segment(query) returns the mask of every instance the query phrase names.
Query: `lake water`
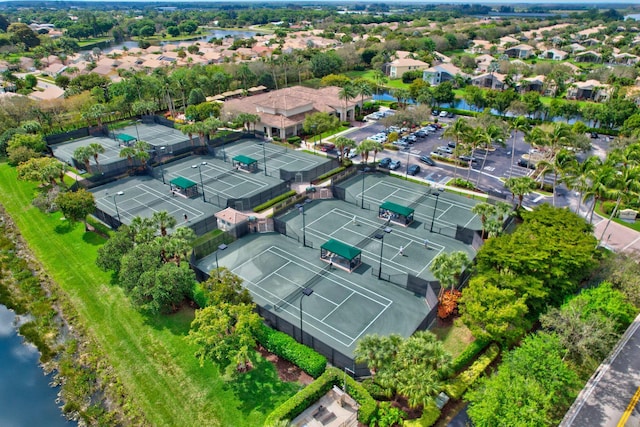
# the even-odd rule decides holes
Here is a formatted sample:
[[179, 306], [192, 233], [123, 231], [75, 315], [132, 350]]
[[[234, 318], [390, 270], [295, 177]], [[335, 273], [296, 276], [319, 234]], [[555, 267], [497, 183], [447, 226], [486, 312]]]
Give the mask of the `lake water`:
[[[227, 30], [213, 30], [201, 36], [196, 36], [189, 42], [205, 42], [213, 38], [223, 38], [227, 37], [242, 38], [250, 38], [256, 35], [257, 33], [253, 31]], [[137, 41], [126, 41], [121, 43], [111, 45], [102, 49], [102, 52], [106, 54], [114, 50], [120, 50], [125, 46], [129, 49], [139, 46]], [[184, 41], [171, 41], [169, 42], [164, 42], [161, 44], [178, 45]]]
[[625, 20], [630, 19], [635, 19], [636, 21], [640, 21], [640, 14], [631, 14], [624, 17]]
[[24, 343], [23, 338], [16, 334], [15, 314], [4, 306], [0, 304], [0, 426], [5, 427], [70, 427], [77, 426], [77, 423], [68, 421], [63, 417], [56, 401], [58, 389], [49, 386], [51, 376], [45, 376], [38, 363], [39, 353], [32, 345]]

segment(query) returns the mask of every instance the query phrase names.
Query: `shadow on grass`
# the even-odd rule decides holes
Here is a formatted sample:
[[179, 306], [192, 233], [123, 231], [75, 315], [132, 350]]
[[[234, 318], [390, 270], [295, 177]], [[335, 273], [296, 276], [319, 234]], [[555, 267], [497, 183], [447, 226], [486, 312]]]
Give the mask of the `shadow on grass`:
[[186, 303], [183, 303], [176, 312], [169, 314], [165, 314], [149, 315], [145, 317], [145, 323], [158, 330], [163, 330], [168, 329], [172, 334], [180, 336], [186, 336], [189, 331], [191, 323], [195, 316], [195, 309]]
[[77, 224], [65, 219], [63, 221], [62, 218], [59, 224], [55, 226], [54, 231], [58, 234], [66, 234], [72, 232]]
[[83, 240], [84, 242], [92, 245], [97, 246], [101, 245], [105, 243], [107, 239], [104, 237], [92, 231], [86, 231], [83, 235]]
[[282, 403], [300, 389], [300, 385], [296, 383], [285, 382], [279, 379], [275, 366], [270, 362], [261, 357], [255, 363], [254, 367], [251, 371], [241, 374], [232, 382], [228, 383], [227, 387], [234, 392], [238, 399], [242, 402], [240, 406], [240, 410], [246, 413], [254, 411], [261, 413], [269, 413], [276, 407]]

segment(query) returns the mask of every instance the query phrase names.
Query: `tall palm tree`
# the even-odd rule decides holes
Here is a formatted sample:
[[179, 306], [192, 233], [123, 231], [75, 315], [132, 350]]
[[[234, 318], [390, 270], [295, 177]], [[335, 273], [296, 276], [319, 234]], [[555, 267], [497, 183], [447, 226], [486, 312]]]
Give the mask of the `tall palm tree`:
[[386, 76], [383, 71], [382, 71], [378, 69], [373, 71], [373, 79], [376, 86], [376, 92], [378, 95], [380, 89], [388, 80]]
[[133, 147], [135, 151], [135, 158], [140, 161], [143, 169], [146, 168], [146, 163], [150, 156], [149, 150], [151, 146], [147, 142], [139, 140], [135, 142]]
[[97, 169], [100, 170], [100, 166], [98, 161], [98, 157], [100, 153], [101, 154], [105, 153], [105, 149], [101, 144], [97, 143], [92, 143], [88, 146], [89, 152], [92, 156], [96, 164]]
[[[456, 149], [459, 146], [465, 136], [471, 128], [467, 119], [463, 118], [458, 118], [453, 124], [448, 127], [443, 134], [444, 137], [450, 138], [454, 138], [456, 143]], [[457, 175], [457, 169], [458, 163], [457, 159], [454, 159], [454, 180]]]
[[583, 193], [583, 201], [585, 202], [590, 199], [592, 200], [592, 205], [589, 213], [589, 222], [592, 224], [595, 208], [600, 200], [604, 198], [608, 190], [608, 186], [616, 172], [616, 168], [608, 162], [587, 172], [587, 184]]
[[480, 216], [482, 227], [482, 238], [484, 238], [487, 220], [496, 214], [496, 207], [489, 203], [484, 202], [476, 205], [471, 209], [472, 213]]
[[576, 159], [568, 166], [565, 172], [564, 180], [567, 187], [578, 194], [578, 204], [576, 208], [576, 214], [580, 215], [581, 207], [585, 192], [589, 183], [589, 176], [592, 171], [602, 166], [602, 160], [597, 155], [593, 155], [581, 162]]
[[335, 145], [338, 152], [339, 158], [339, 162], [340, 160], [341, 164], [344, 159], [344, 152], [345, 148], [353, 149], [356, 145], [355, 140], [342, 136], [340, 136], [335, 139]]
[[536, 182], [531, 178], [527, 176], [522, 177], [510, 178], [505, 181], [505, 186], [508, 190], [512, 192], [513, 196], [518, 196], [518, 202], [517, 209], [521, 209], [523, 201], [525, 195], [530, 194], [534, 190], [536, 186]]
[[364, 97], [368, 97], [373, 94], [373, 90], [369, 82], [365, 79], [357, 79], [354, 83], [355, 88], [357, 93], [361, 98], [360, 109], [361, 107], [361, 113], [362, 115], [362, 110], [364, 106]]
[[192, 146], [194, 145], [193, 136], [193, 135], [198, 133], [198, 126], [193, 123], [189, 123], [189, 124], [180, 125], [178, 129], [184, 134], [188, 135], [190, 141]]
[[119, 154], [119, 158], [125, 158], [128, 160], [129, 166], [130, 167], [134, 166], [133, 165], [133, 160], [137, 151], [134, 148], [130, 147], [125, 147], [120, 150]]
[[375, 164], [376, 158], [378, 153], [383, 151], [384, 149], [384, 145], [381, 143], [377, 141], [373, 141], [373, 142], [371, 145], [371, 150], [372, 150], [374, 154], [373, 161]]
[[513, 140], [511, 154], [512, 154], [511, 159], [511, 167], [509, 173], [509, 178], [513, 177], [512, 176], [512, 172], [514, 164], [515, 150], [515, 145], [517, 137], [518, 132], [521, 132], [526, 135], [530, 130], [531, 128], [528, 121], [523, 117], [519, 116], [510, 123], [510, 130], [513, 131]]
[[450, 286], [452, 291], [454, 290], [460, 274], [469, 264], [468, 256], [465, 252], [457, 251], [458, 252], [446, 253], [442, 253], [436, 256], [432, 261], [430, 265], [430, 269], [435, 278], [439, 280], [441, 286], [438, 297], [439, 302], [441, 300], [445, 289]]
[[178, 221], [166, 211], [157, 211], [159, 212], [154, 212], [151, 219], [157, 227], [160, 232], [160, 236], [167, 236], [167, 228], [171, 228], [175, 226]]
[[354, 354], [355, 359], [360, 363], [365, 362], [370, 370], [373, 376], [379, 371], [386, 368], [390, 368], [399, 348], [403, 341], [403, 337], [398, 334], [391, 334], [387, 336], [380, 336], [376, 334], [371, 334], [363, 337], [357, 344]]
[[348, 103], [350, 100], [355, 98], [357, 94], [356, 89], [353, 84], [350, 82], [346, 84], [339, 90], [338, 95], [339, 99], [343, 100], [345, 104], [344, 107], [344, 118], [341, 117], [342, 120], [347, 121], [348, 119]]
[[81, 162], [85, 165], [85, 169], [91, 174], [90, 161], [92, 154], [87, 146], [83, 146], [75, 149], [73, 153], [73, 158], [80, 162]]
[[360, 143], [356, 148], [356, 152], [360, 155], [365, 165], [368, 163], [369, 152], [372, 151], [373, 145], [375, 142], [371, 140], [367, 139], [366, 139]]

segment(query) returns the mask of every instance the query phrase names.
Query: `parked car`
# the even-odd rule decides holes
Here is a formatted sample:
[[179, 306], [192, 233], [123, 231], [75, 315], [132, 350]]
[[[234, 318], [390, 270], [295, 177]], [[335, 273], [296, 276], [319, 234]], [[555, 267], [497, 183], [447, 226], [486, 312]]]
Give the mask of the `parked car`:
[[474, 157], [467, 155], [463, 155], [459, 156], [459, 159], [468, 162], [477, 162], [477, 159]]
[[413, 135], [408, 135], [404, 138], [408, 138], [406, 139], [411, 143], [416, 142], [417, 140], [417, 136], [416, 138], [415, 134]]
[[596, 139], [600, 137], [599, 136], [598, 133], [594, 132], [591, 132], [590, 136], [592, 139]]
[[413, 176], [417, 175], [420, 171], [421, 170], [419, 165], [413, 164], [414, 165], [410, 165], [407, 170], [407, 174]]
[[353, 149], [349, 149], [348, 152], [345, 153], [345, 156], [350, 159], [354, 158], [359, 155], [358, 154], [354, 148]]
[[447, 117], [448, 113], [447, 111], [441, 111], [438, 116], [443, 118]]
[[448, 142], [447, 146], [451, 148], [456, 148], [456, 142], [455, 142], [452, 141]]
[[424, 130], [419, 130], [414, 133], [414, 134], [416, 137], [423, 138], [427, 137], [428, 133]]
[[531, 162], [521, 158], [521, 159], [518, 160], [517, 165], [523, 167], [532, 169], [536, 169], [536, 164], [533, 162]]
[[424, 163], [430, 166], [435, 166], [436, 164], [436, 163], [432, 158], [423, 155], [419, 157], [419, 160]]
[[437, 116], [441, 113], [440, 112], [439, 110], [434, 110], [436, 109], [432, 110], [432, 113], [431, 111], [432, 116]]
[[378, 166], [382, 168], [389, 168], [390, 164], [392, 161], [392, 159], [387, 157], [381, 159], [379, 164]]
[[439, 146], [441, 147], [437, 147], [437, 151], [442, 152], [449, 154], [453, 154], [453, 149], [449, 148], [451, 147], [443, 146]]
[[400, 168], [401, 164], [402, 163], [398, 160], [392, 160], [389, 164], [389, 169], [394, 170], [396, 170]]
[[456, 115], [452, 112], [448, 112], [447, 117], [448, 118], [454, 118], [455, 116]]
[[335, 150], [335, 145], [331, 143], [323, 143], [321, 147], [321, 151], [325, 152], [329, 152]]

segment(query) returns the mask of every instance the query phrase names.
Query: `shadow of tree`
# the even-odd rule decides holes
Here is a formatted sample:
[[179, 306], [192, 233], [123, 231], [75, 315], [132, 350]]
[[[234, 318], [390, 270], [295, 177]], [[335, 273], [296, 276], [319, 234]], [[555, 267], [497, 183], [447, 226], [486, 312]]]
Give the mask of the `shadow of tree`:
[[83, 235], [83, 241], [94, 246], [101, 245], [107, 240], [106, 238], [92, 231], [86, 231]]
[[254, 411], [262, 413], [269, 413], [276, 407], [289, 397], [297, 392], [300, 388], [300, 384], [281, 381], [273, 364], [260, 356], [251, 371], [241, 374], [228, 384], [229, 389], [233, 391], [238, 398], [242, 402], [240, 409], [244, 412], [250, 412]]
[[62, 218], [60, 224], [56, 225], [54, 229], [54, 231], [58, 234], [66, 234], [74, 230], [76, 223], [73, 222]]

